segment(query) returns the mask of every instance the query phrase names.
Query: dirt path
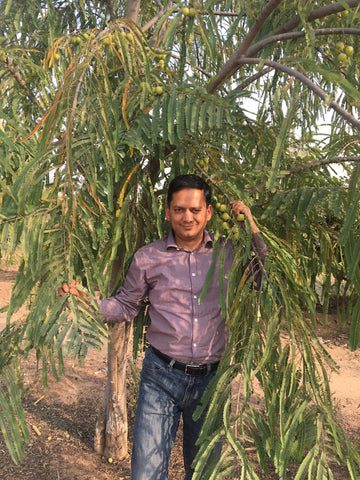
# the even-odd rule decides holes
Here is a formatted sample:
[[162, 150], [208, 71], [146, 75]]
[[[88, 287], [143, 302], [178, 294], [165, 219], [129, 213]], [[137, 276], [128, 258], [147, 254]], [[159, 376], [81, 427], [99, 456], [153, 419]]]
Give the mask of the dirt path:
[[[28, 420], [31, 426], [31, 442], [28, 447], [26, 460], [19, 466], [14, 466], [0, 437], [0, 479], [8, 480], [130, 480], [130, 460], [111, 464], [94, 453], [92, 444], [97, 413], [102, 400], [106, 377], [106, 350], [101, 351], [93, 351], [88, 355], [85, 366], [79, 366], [76, 361], [67, 360], [66, 372], [59, 382], [50, 379], [48, 390], [43, 389], [41, 382], [41, 372], [37, 372], [36, 359], [32, 355], [24, 364], [25, 404]], [[335, 319], [330, 317], [330, 324], [320, 332], [321, 339], [331, 355], [339, 365], [339, 371], [331, 374], [331, 385], [339, 417], [349, 436], [355, 441], [360, 440], [360, 352], [350, 352], [346, 344], [346, 337], [337, 333]], [[0, 270], [0, 308], [8, 302], [15, 275], [14, 271]], [[171, 461], [170, 480], [179, 480], [183, 478], [181, 447], [181, 438], [178, 438]], [[130, 439], [132, 434], [135, 398], [129, 395]], [[0, 330], [5, 326], [5, 314], [0, 312]], [[26, 312], [23, 308], [16, 316], [21, 317]]]

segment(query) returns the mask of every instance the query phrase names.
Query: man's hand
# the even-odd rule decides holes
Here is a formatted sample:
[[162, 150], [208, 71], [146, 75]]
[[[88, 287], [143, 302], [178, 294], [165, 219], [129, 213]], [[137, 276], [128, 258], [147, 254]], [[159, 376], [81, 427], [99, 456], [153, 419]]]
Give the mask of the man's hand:
[[72, 281], [69, 285], [67, 282], [63, 282], [61, 286], [57, 290], [58, 295], [61, 296], [66, 295], [64, 294], [69, 294], [77, 296], [87, 301], [90, 301], [89, 297], [85, 294], [85, 292], [78, 288], [77, 287], [77, 282], [76, 280], [72, 280]]
[[231, 202], [231, 206], [232, 210], [236, 216], [239, 214], [243, 214], [248, 222], [250, 227], [253, 234], [257, 233], [260, 231], [256, 224], [254, 220], [250, 209], [245, 203], [240, 200], [236, 200]]

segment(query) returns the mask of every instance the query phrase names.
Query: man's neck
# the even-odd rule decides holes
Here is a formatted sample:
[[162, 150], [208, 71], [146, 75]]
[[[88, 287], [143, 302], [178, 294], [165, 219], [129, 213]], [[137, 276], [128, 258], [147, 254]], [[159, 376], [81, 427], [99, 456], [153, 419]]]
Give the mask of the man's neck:
[[199, 239], [196, 239], [192, 241], [185, 241], [180, 239], [175, 236], [175, 241], [178, 247], [179, 247], [185, 250], [192, 251], [197, 250], [203, 242], [204, 235], [203, 233], [203, 237]]

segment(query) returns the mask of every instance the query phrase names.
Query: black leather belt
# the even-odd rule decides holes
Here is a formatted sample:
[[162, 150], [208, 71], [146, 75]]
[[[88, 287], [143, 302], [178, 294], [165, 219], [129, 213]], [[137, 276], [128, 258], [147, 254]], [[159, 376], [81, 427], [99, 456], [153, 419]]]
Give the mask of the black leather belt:
[[219, 364], [219, 362], [207, 364], [192, 364], [194, 363], [186, 364], [178, 361], [164, 354], [155, 348], [151, 346], [152, 351], [161, 359], [167, 363], [167, 364], [173, 368], [175, 368], [185, 372], [185, 373], [189, 375], [200, 376], [208, 375], [207, 374], [216, 370]]

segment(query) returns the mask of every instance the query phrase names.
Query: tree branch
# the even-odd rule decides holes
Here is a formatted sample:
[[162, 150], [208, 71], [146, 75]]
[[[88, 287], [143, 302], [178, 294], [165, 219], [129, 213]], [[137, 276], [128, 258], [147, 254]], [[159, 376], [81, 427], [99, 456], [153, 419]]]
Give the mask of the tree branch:
[[268, 3], [260, 13], [255, 23], [238, 48], [225, 64], [220, 71], [209, 84], [207, 90], [210, 93], [214, 93], [215, 90], [229, 77], [239, 68], [238, 58], [245, 54], [247, 50], [265, 22], [282, 0], [270, 0]]
[[128, 0], [127, 5], [126, 13], [126, 17], [131, 20], [135, 23], [137, 23], [139, 14], [141, 0]]
[[110, 20], [111, 21], [113, 21], [115, 18], [115, 13], [113, 7], [112, 0], [105, 0], [106, 6], [109, 14]]
[[310, 89], [316, 95], [326, 102], [332, 108], [341, 116], [354, 127], [360, 131], [360, 121], [357, 119], [346, 110], [333, 100], [329, 101], [329, 97], [327, 93], [319, 87], [313, 83], [310, 79], [300, 72], [291, 68], [287, 66], [274, 61], [257, 58], [253, 58], [241, 57], [238, 61], [239, 65], [252, 64], [259, 64], [266, 65], [272, 67], [298, 79], [302, 83]]
[[300, 173], [306, 170], [319, 167], [330, 164], [335, 163], [358, 162], [360, 162], [360, 157], [352, 156], [348, 157], [333, 157], [326, 159], [310, 162], [304, 165], [296, 166], [289, 169], [286, 173], [284, 171], [283, 176], [287, 176], [296, 173]]
[[20, 73], [15, 67], [12, 62], [8, 57], [6, 60], [6, 66], [9, 71], [15, 79], [22, 89], [24, 89], [28, 94], [28, 88], [25, 82]]
[[249, 77], [230, 92], [233, 93], [239, 91], [240, 91], [246, 88], [252, 83], [268, 73], [274, 69], [272, 67], [268, 67], [256, 73]]
[[[345, 10], [344, 6], [340, 3], [334, 3], [316, 9], [309, 13], [307, 20], [310, 21], [328, 16]], [[281, 26], [273, 33], [274, 35], [287, 32], [291, 30], [297, 26], [300, 22], [300, 16], [296, 15]], [[359, 6], [359, 0], [344, 0], [345, 3], [347, 3], [348, 7], [351, 8]]]
[[[306, 36], [304, 31], [297, 31], [295, 32], [288, 32], [269, 36], [261, 40], [250, 47], [246, 53], [248, 57], [254, 56], [263, 48], [268, 45], [279, 41], [295, 39]], [[312, 33], [317, 36], [318, 35], [334, 35], [338, 34], [345, 35], [360, 35], [360, 28], [339, 28], [331, 28], [315, 29]]]
[[[282, 173], [282, 177], [288, 176], [292, 174], [300, 173], [307, 170], [319, 167], [333, 163], [360, 162], [360, 157], [351, 156], [349, 157], [332, 157], [328, 159], [324, 159], [311, 162], [304, 165], [296, 166], [291, 168], [287, 171]], [[253, 194], [259, 193], [266, 185], [266, 180], [262, 180], [256, 187], [251, 187], [246, 190], [250, 193]]]

